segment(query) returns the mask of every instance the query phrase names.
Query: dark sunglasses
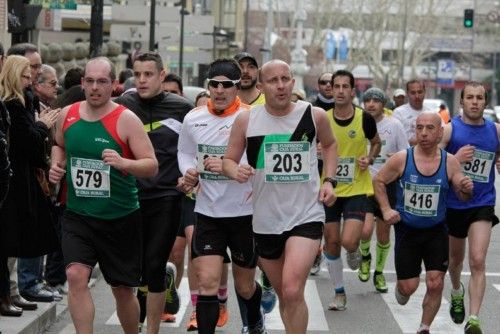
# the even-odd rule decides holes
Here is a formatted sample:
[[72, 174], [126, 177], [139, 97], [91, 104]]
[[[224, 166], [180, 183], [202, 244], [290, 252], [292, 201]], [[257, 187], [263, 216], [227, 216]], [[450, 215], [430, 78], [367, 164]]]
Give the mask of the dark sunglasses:
[[218, 88], [220, 84], [222, 87], [226, 89], [234, 86], [240, 82], [240, 79], [236, 80], [220, 80], [210, 79], [208, 82], [208, 86], [212, 87], [213, 88]]
[[322, 85], [326, 85], [330, 83], [331, 85], [331, 81], [329, 80], [320, 80], [319, 79], [318, 84]]

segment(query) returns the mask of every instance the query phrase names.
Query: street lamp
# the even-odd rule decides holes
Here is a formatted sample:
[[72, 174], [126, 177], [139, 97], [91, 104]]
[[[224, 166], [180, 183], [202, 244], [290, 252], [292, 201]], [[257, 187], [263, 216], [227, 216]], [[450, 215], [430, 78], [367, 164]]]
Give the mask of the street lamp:
[[204, 35], [210, 35], [212, 36], [213, 44], [212, 52], [213, 60], [215, 60], [217, 56], [216, 54], [217, 42], [217, 37], [222, 37], [226, 38], [228, 37], [228, 33], [225, 30], [214, 25], [213, 30], [211, 33], [201, 33]]

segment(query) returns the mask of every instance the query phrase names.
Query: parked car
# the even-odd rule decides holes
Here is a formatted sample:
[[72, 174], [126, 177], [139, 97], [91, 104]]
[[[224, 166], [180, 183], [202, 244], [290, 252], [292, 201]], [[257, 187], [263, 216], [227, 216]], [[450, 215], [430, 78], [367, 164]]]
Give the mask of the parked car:
[[483, 118], [484, 116], [484, 118], [497, 123], [499, 122], [499, 118], [498, 118], [496, 113], [494, 109], [492, 109], [486, 108], [488, 109], [484, 109]]

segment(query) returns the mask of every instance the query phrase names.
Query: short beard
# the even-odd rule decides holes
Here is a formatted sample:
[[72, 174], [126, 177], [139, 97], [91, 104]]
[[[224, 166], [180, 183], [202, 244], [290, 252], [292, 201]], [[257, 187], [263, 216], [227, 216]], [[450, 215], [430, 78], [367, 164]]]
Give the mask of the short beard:
[[245, 86], [242, 84], [241, 83], [240, 89], [243, 90], [248, 90], [252, 89], [256, 86], [257, 80], [258, 79], [253, 79], [250, 85]]

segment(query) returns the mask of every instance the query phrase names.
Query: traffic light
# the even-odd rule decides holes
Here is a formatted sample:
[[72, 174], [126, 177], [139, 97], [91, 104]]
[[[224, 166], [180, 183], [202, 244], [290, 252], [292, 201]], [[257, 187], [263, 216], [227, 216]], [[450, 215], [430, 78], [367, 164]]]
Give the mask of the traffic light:
[[465, 9], [464, 12], [464, 17], [463, 24], [465, 28], [472, 28], [474, 23], [474, 10], [472, 9]]

